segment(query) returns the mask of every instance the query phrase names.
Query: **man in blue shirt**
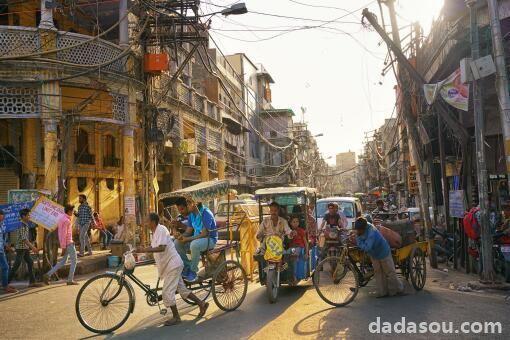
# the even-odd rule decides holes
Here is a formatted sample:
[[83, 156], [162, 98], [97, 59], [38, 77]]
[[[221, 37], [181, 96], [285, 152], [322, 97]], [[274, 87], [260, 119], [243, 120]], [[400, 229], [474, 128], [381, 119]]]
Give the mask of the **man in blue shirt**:
[[[176, 237], [175, 246], [184, 263], [183, 276], [186, 281], [193, 282], [197, 280], [198, 265], [200, 260], [200, 253], [209, 249], [213, 249], [216, 244], [218, 236], [215, 219], [213, 213], [207, 208], [200, 203], [188, 202], [184, 199], [179, 199], [176, 204], [180, 214], [188, 217], [188, 223], [185, 233], [176, 232]], [[174, 222], [172, 227], [176, 228], [185, 226], [182, 222]], [[191, 260], [188, 259], [186, 252], [189, 249], [191, 253]]]
[[368, 223], [366, 219], [359, 217], [356, 221], [354, 227], [357, 233], [357, 244], [358, 248], [366, 252], [370, 256], [375, 275], [378, 297], [384, 297], [398, 295], [404, 295], [404, 288], [402, 283], [397, 277], [390, 247], [388, 243], [377, 229], [372, 224]]

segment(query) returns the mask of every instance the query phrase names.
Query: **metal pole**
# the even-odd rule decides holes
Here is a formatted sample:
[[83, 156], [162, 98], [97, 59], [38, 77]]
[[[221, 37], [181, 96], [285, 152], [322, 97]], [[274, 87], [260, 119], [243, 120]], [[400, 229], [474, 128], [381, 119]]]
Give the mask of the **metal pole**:
[[505, 149], [507, 174], [508, 172], [510, 175], [510, 104], [508, 80], [501, 28], [498, 13], [498, 0], [487, 0], [492, 36], [493, 53], [496, 69], [497, 92], [500, 106], [500, 117], [503, 135], [505, 141], [504, 145]]
[[[414, 119], [411, 115], [410, 110], [411, 105], [409, 96], [405, 96], [404, 99], [405, 104], [403, 110], [404, 110], [403, 114], [412, 151], [412, 155], [415, 162], [420, 196], [420, 209], [422, 213], [422, 217], [424, 222], [425, 237], [428, 241], [428, 233], [432, 225], [430, 217], [428, 204], [429, 198], [428, 186], [422, 170], [423, 165], [423, 160], [419, 151], [421, 144], [419, 140], [418, 131]], [[384, 3], [389, 7], [393, 41], [388, 40], [394, 44], [396, 48], [402, 56], [399, 29], [396, 20], [396, 15], [394, 7], [394, 0], [389, 0]], [[406, 88], [409, 88], [410, 83], [406, 78], [399, 76], [406, 82], [402, 85]], [[433, 267], [436, 267], [435, 260], [431, 258], [433, 263]], [[364, 13], [365, 17], [369, 18], [365, 12]], [[401, 61], [399, 59], [399, 66], [401, 65]], [[373, 27], [374, 23], [370, 21]], [[418, 80], [414, 80], [416, 82], [420, 83]], [[417, 73], [415, 69], [411, 69]], [[409, 73], [411, 77], [412, 72]], [[376, 21], [375, 24], [379, 25]]]
[[[494, 281], [494, 272], [492, 260], [492, 238], [487, 213], [488, 195], [487, 172], [485, 158], [484, 131], [484, 120], [483, 103], [481, 87], [477, 80], [472, 80], [475, 133], [475, 138], [478, 190], [480, 214], [481, 236], [481, 253], [482, 271], [480, 274], [480, 281], [486, 282], [490, 282]], [[471, 37], [471, 56], [474, 61], [479, 58], [479, 38], [478, 33], [476, 1], [470, 0], [467, 3], [470, 9]]]

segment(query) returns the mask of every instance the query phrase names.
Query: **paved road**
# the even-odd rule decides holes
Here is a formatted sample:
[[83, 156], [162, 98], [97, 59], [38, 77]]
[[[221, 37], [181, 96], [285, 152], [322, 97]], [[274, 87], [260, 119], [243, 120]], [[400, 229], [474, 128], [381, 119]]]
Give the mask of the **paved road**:
[[[137, 289], [137, 303], [134, 314], [120, 330], [105, 338], [136, 339], [168, 338], [183, 339], [291, 339], [298, 338], [321, 339], [367, 339], [373, 336], [369, 331], [369, 324], [381, 316], [381, 322], [388, 321], [395, 322], [406, 316], [407, 321], [424, 322], [443, 321], [454, 322], [454, 329], [465, 321], [502, 321], [504, 335], [490, 335], [485, 338], [510, 338], [510, 328], [508, 314], [510, 307], [503, 295], [482, 293], [466, 293], [448, 289], [448, 284], [440, 273], [433, 273], [424, 291], [416, 294], [409, 288], [410, 295], [397, 298], [377, 299], [372, 296], [373, 286], [363, 288], [355, 301], [347, 308], [335, 309], [323, 303], [310, 285], [282, 289], [278, 303], [273, 305], [267, 303], [264, 289], [255, 283], [250, 285], [248, 296], [243, 305], [236, 312], [224, 313], [212, 304], [205, 318], [196, 321], [197, 310], [180, 302], [184, 323], [173, 327], [161, 327], [164, 317], [160, 316], [156, 307], [148, 307], [145, 303], [141, 291]], [[56, 284], [45, 288], [25, 292], [12, 297], [0, 296], [0, 333], [2, 339], [75, 339], [98, 338], [81, 327], [76, 318], [74, 310], [74, 301], [79, 288]], [[154, 283], [155, 267], [137, 268], [136, 275], [150, 283]], [[400, 338], [431, 339], [434, 335], [429, 334], [407, 335]], [[439, 338], [449, 338], [453, 335], [434, 336]], [[479, 339], [480, 334], [470, 338]]]

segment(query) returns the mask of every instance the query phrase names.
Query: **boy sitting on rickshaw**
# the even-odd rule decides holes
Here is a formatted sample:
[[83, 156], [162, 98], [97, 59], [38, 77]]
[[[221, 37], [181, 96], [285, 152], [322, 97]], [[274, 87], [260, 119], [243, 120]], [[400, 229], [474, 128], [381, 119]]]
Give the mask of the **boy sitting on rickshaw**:
[[[184, 263], [183, 278], [189, 282], [194, 282], [198, 280], [198, 268], [201, 252], [215, 248], [218, 236], [215, 218], [211, 211], [200, 203], [196, 204], [192, 202], [188, 203], [185, 198], [181, 198], [176, 203], [179, 213], [183, 216], [188, 217], [188, 225], [176, 221], [172, 223], [172, 228], [181, 228], [186, 227], [186, 231], [182, 234], [175, 230], [175, 246]], [[186, 252], [189, 249], [191, 253], [191, 261], [187, 256]]]

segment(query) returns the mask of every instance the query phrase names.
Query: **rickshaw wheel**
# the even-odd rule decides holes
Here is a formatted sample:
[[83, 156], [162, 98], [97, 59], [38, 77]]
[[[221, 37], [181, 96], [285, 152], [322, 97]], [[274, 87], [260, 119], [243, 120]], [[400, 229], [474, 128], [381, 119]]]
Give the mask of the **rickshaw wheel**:
[[409, 260], [406, 260], [399, 264], [399, 266], [401, 270], [402, 276], [407, 280], [405, 281], [409, 281], [410, 275], [409, 264]]
[[408, 268], [409, 274], [413, 287], [417, 290], [422, 290], [425, 285], [426, 277], [426, 260], [425, 253], [419, 248], [414, 248], [408, 260]]
[[[212, 288], [212, 281], [206, 282], [205, 281], [198, 283], [198, 284], [200, 288], [193, 288], [192, 291], [201, 301], [206, 301], [210, 294], [211, 294]], [[193, 301], [187, 298], [183, 298], [183, 300], [187, 303], [191, 305], [195, 305], [197, 304]]]
[[242, 266], [238, 262], [229, 260], [224, 262], [218, 267], [213, 276], [212, 289], [213, 298], [217, 306], [224, 311], [232, 311], [236, 309], [241, 305], [245, 298], [247, 293], [248, 281], [246, 273]]
[[319, 296], [327, 303], [336, 307], [342, 307], [351, 303], [357, 295], [359, 290], [359, 276], [351, 263], [340, 257], [328, 257], [319, 263], [313, 274], [313, 284]]

